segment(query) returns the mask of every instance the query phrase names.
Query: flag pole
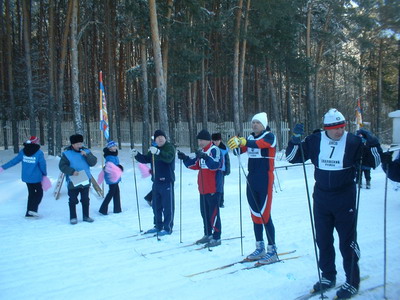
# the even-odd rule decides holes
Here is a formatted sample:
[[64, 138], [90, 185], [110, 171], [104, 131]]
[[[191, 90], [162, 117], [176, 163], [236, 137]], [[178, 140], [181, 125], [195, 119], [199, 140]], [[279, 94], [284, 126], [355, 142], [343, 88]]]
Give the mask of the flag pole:
[[[103, 117], [103, 98], [102, 79], [102, 71], [100, 71], [99, 74], [99, 88], [100, 94], [99, 108], [100, 114], [100, 124], [102, 123]], [[104, 135], [102, 131], [101, 132], [101, 151], [104, 147]], [[101, 156], [101, 162], [102, 170], [104, 167], [104, 158], [102, 154]], [[102, 187], [103, 192], [104, 190], [104, 182], [103, 180]], [[100, 127], [102, 126], [101, 124]]]

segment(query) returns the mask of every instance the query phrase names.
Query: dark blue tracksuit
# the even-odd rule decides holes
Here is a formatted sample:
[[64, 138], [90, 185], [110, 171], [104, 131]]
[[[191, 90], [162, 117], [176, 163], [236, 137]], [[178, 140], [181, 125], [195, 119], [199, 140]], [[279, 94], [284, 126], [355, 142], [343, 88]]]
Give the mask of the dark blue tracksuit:
[[[360, 275], [358, 263], [360, 252], [356, 239], [356, 186], [355, 179], [357, 166], [362, 156], [362, 164], [374, 168], [380, 164], [380, 157], [378, 152], [381, 150], [378, 142], [375, 148], [363, 146], [361, 138], [346, 132], [339, 141], [331, 140], [324, 131], [309, 135], [301, 144], [303, 149], [305, 161], [310, 159], [315, 167], [314, 177], [315, 183], [313, 195], [314, 203], [313, 209], [317, 243], [320, 251], [319, 266], [322, 271], [322, 276], [330, 280], [335, 279], [337, 273], [335, 265], [335, 254], [333, 234], [334, 228], [338, 233], [340, 243], [339, 247], [343, 258], [343, 264], [346, 275], [346, 282], [357, 288], [359, 287]], [[292, 163], [301, 163], [302, 159], [299, 145], [294, 145], [291, 140], [286, 151], [287, 160]]]
[[152, 179], [153, 183], [152, 190], [152, 205], [154, 216], [154, 221], [155, 227], [159, 230], [163, 229], [171, 234], [173, 228], [174, 212], [175, 207], [174, 203], [175, 159], [175, 147], [170, 142], [166, 142], [162, 147], [159, 147], [160, 152], [158, 155], [154, 155], [154, 163], [153, 160], [153, 155], [149, 151], [147, 155], [144, 155], [139, 153], [134, 157], [138, 162], [145, 163], [152, 163]]

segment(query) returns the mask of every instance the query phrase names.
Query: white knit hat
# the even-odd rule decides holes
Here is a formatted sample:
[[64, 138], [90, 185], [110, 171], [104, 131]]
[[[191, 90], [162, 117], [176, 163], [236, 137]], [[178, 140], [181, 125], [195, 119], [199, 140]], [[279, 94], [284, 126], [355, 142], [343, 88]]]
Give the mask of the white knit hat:
[[345, 119], [342, 113], [340, 113], [337, 109], [331, 108], [324, 116], [323, 122], [324, 124], [324, 129], [333, 129], [338, 128], [345, 127]]
[[256, 120], [260, 122], [264, 127], [265, 130], [267, 127], [268, 121], [267, 114], [264, 112], [260, 112], [262, 113], [259, 113], [253, 116], [252, 121]]

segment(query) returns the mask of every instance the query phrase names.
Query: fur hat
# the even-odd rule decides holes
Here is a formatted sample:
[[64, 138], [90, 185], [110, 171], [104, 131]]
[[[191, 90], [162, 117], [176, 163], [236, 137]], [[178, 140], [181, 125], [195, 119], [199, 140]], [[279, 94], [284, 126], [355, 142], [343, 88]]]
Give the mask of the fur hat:
[[197, 134], [196, 139], [206, 140], [211, 141], [211, 136], [209, 132], [206, 130], [204, 129], [202, 130]]
[[106, 147], [109, 148], [116, 146], [117, 146], [117, 143], [111, 140], [107, 143]]
[[264, 127], [264, 129], [266, 129], [268, 124], [268, 120], [267, 115], [265, 112], [260, 112], [262, 113], [259, 113], [253, 116], [252, 121], [256, 120], [260, 122]]
[[155, 131], [153, 137], [154, 137], [154, 141], [158, 136], [164, 136], [166, 139], [166, 135], [161, 129], [160, 131], [159, 129]]
[[214, 141], [218, 140], [222, 140], [222, 138], [221, 133], [213, 133], [211, 137], [212, 140]]
[[324, 124], [324, 129], [332, 129], [345, 127], [345, 121], [346, 121], [342, 113], [340, 113], [337, 109], [331, 108], [324, 116], [323, 122]]
[[39, 144], [40, 141], [38, 137], [34, 136], [31, 136], [30, 139], [25, 142], [27, 144]]
[[83, 143], [83, 136], [79, 134], [75, 134], [70, 136], [70, 141], [71, 145], [77, 143]]

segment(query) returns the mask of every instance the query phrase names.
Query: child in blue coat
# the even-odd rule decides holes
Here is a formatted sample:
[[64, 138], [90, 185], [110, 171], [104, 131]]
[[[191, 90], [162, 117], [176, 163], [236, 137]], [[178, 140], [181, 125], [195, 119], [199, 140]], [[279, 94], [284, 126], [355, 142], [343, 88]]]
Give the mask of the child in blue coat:
[[0, 172], [14, 166], [22, 161], [22, 168], [21, 177], [22, 181], [26, 183], [28, 190], [28, 197], [27, 210], [25, 216], [26, 218], [38, 217], [38, 207], [43, 197], [43, 193], [42, 182], [45, 177], [47, 180], [47, 173], [46, 162], [44, 157], [44, 153], [40, 149], [39, 138], [32, 136], [29, 140], [24, 143], [24, 148], [20, 151], [16, 157], [0, 167]]
[[[117, 170], [114, 168], [119, 168], [122, 172], [123, 168], [119, 163], [117, 144], [113, 141], [109, 141], [107, 145], [103, 150], [106, 164], [104, 175], [105, 182], [109, 185], [109, 190], [99, 210], [100, 214], [107, 215], [108, 213], [108, 206], [112, 198], [114, 203], [113, 212], [116, 213], [120, 213], [121, 211], [120, 190], [118, 184], [121, 181], [120, 176], [120, 172], [115, 172], [120, 170]], [[116, 173], [119, 174], [115, 177]]]

